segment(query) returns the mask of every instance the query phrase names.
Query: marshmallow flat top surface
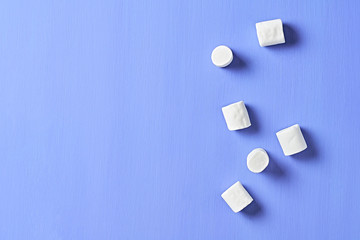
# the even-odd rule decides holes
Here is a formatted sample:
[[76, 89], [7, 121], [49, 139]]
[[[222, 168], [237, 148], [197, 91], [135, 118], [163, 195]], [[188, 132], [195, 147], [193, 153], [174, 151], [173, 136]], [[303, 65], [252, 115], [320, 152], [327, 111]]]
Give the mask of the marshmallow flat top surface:
[[226, 46], [222, 45], [217, 47], [212, 51], [211, 57], [213, 64], [218, 67], [225, 67], [229, 65], [232, 62], [233, 58], [233, 54], [230, 48], [229, 48]]
[[246, 128], [251, 126], [250, 118], [249, 117], [248, 112], [243, 101], [239, 101], [241, 102], [234, 103], [229, 105], [222, 108], [222, 110], [227, 126], [230, 131], [242, 129]]
[[225, 191], [221, 196], [235, 213], [240, 211], [250, 204], [253, 200], [253, 199], [239, 181], [238, 181]]
[[291, 126], [276, 133], [278, 139], [283, 151], [286, 156], [292, 155], [300, 152], [306, 149], [307, 145], [302, 133], [299, 124], [294, 124], [296, 125]]
[[264, 149], [260, 148], [256, 148], [248, 154], [247, 159], [247, 165], [249, 170], [255, 173], [259, 173], [261, 172], [268, 166], [269, 162], [269, 158], [267, 153]]
[[278, 44], [285, 43], [285, 39], [283, 31], [283, 25], [281, 19], [275, 19], [277, 20], [273, 20], [256, 23], [256, 27], [258, 39], [259, 43], [261, 47], [274, 45]]

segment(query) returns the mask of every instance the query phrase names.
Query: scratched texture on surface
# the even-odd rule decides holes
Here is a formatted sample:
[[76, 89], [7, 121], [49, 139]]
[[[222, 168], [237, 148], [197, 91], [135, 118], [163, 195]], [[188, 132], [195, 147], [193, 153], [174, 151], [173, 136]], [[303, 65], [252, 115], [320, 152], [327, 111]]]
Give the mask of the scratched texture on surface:
[[[360, 121], [360, 46], [359, 41], [360, 1], [326, 0], [260, 0], [244, 1], [142, 0], [134, 1], [126, 0], [28, 1], [2, 1], [0, 12], [0, 239], [269, 239], [360, 239], [359, 217], [360, 169], [359, 125]], [[276, 137], [275, 132], [296, 123], [300, 124], [309, 147], [305, 152], [285, 158]], [[254, 23], [277, 18], [283, 19], [286, 44], [264, 48], [259, 47]], [[251, 128], [233, 132], [228, 131], [220, 108], [241, 99], [245, 101], [252, 123]], [[219, 195], [239, 179], [256, 201], [239, 214], [234, 214]], [[257, 176], [246, 168], [246, 155], [257, 146], [266, 149], [271, 157], [268, 169]], [[228, 45], [235, 52], [235, 59], [228, 68], [221, 69], [212, 65], [210, 56], [213, 49], [220, 44]]]

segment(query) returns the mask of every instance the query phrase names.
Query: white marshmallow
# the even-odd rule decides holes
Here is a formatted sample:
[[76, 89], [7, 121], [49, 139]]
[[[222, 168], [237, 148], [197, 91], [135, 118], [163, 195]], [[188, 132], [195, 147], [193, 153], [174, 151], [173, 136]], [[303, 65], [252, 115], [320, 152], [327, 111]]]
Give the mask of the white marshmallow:
[[240, 211], [250, 204], [253, 200], [253, 199], [239, 181], [238, 181], [225, 191], [221, 196], [235, 213]]
[[260, 148], [256, 148], [248, 154], [247, 159], [247, 166], [250, 171], [255, 173], [259, 173], [261, 172], [268, 166], [269, 162], [269, 157], [267, 153], [264, 149]]
[[212, 53], [211, 58], [214, 65], [218, 67], [225, 67], [229, 65], [232, 62], [233, 58], [233, 54], [231, 50], [231, 49], [226, 46], [222, 45], [221, 45], [217, 47], [212, 51]]
[[229, 105], [222, 108], [222, 110], [227, 126], [230, 131], [242, 129], [246, 128], [251, 126], [250, 118], [249, 117], [248, 112], [243, 101], [239, 101], [241, 102], [234, 103]]
[[278, 139], [283, 151], [286, 157], [287, 156], [292, 155], [300, 152], [306, 149], [307, 145], [304, 138], [300, 128], [298, 124], [296, 124], [292, 126], [282, 130], [276, 133]]
[[281, 19], [275, 19], [277, 20], [273, 20], [256, 23], [257, 36], [258, 36], [259, 43], [261, 47], [285, 43], [284, 33], [283, 32], [283, 25]]

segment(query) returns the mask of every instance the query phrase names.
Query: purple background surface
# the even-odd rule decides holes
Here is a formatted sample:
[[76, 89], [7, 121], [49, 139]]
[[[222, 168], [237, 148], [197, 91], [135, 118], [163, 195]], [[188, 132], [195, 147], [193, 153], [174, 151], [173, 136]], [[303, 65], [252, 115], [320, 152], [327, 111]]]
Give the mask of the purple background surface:
[[[3, 2], [0, 9], [0, 196], [0, 239], [269, 239], [359, 239], [360, 161], [360, 116], [359, 43], [360, 1], [295, 0], [209, 1], [177, 0], [132, 1], [128, 0], [28, 1], [13, 0]], [[301, 124], [309, 149], [292, 157], [284, 157], [274, 132], [296, 123]], [[257, 42], [255, 22], [277, 18], [283, 19], [287, 44], [262, 49]], [[241, 100], [246, 102], [253, 125], [246, 130], [231, 132], [227, 130], [220, 107]], [[219, 195], [239, 179], [256, 201], [243, 212], [234, 214]], [[256, 147], [264, 147], [270, 155], [270, 165], [263, 174], [253, 174], [246, 167], [246, 155]], [[210, 52], [221, 43], [235, 50], [236, 58], [230, 67], [221, 69], [211, 65]]]

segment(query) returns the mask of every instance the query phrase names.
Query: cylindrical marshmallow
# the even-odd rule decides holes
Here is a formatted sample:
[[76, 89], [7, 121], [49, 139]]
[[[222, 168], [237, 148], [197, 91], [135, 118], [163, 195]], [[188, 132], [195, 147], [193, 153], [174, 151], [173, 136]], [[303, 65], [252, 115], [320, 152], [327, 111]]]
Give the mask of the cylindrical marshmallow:
[[285, 43], [285, 41], [283, 29], [283, 25], [281, 19], [277, 19], [273, 20], [256, 23], [256, 27], [258, 39], [259, 43], [261, 47], [269, 46], [278, 44]]
[[253, 201], [253, 199], [239, 181], [238, 181], [225, 191], [221, 196], [235, 213], [240, 211], [247, 206]]
[[261, 172], [268, 166], [269, 162], [269, 157], [267, 153], [264, 149], [260, 148], [256, 148], [248, 154], [247, 159], [247, 166], [250, 171], [255, 173], [259, 173]]
[[251, 126], [250, 118], [249, 117], [248, 112], [243, 101], [241, 101], [229, 105], [222, 108], [222, 110], [227, 126], [230, 131], [242, 129], [246, 128]]
[[233, 58], [233, 54], [230, 48], [226, 46], [222, 45], [221, 45], [217, 47], [212, 51], [211, 57], [213, 64], [218, 67], [225, 67], [229, 65], [232, 62]]
[[306, 149], [307, 145], [304, 138], [299, 125], [295, 124], [295, 125], [291, 126], [276, 133], [278, 139], [283, 151], [285, 156], [287, 156], [295, 154], [300, 152]]

